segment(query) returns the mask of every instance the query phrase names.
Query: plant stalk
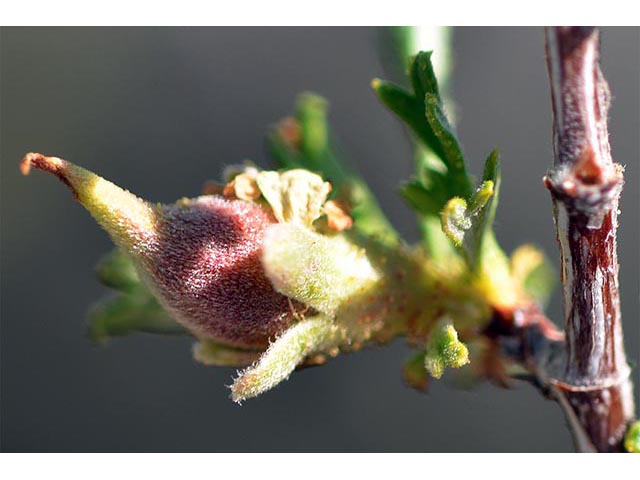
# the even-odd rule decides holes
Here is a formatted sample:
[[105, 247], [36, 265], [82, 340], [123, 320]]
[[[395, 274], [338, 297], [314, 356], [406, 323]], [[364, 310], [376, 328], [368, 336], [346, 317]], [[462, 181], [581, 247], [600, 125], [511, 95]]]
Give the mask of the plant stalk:
[[609, 87], [599, 67], [599, 31], [592, 27], [550, 27], [545, 30], [547, 61], [553, 109], [553, 140], [554, 162], [545, 179], [545, 184], [551, 193], [557, 237], [560, 248], [565, 330], [564, 358], [557, 369], [550, 373], [554, 393], [564, 396], [595, 450], [600, 452], [619, 451], [625, 431], [634, 414], [634, 406], [630, 370], [625, 357], [619, 300], [616, 232], [618, 224], [618, 204], [623, 182], [623, 168], [612, 160], [608, 139], [607, 118], [610, 100]]

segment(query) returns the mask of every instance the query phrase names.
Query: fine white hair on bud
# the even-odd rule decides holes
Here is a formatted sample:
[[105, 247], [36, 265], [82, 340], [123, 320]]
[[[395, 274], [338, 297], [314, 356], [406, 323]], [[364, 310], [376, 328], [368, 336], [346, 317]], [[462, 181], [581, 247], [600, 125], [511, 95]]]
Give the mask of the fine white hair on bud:
[[257, 203], [211, 195], [182, 200], [173, 204], [151, 204], [95, 174], [60, 158], [29, 152], [20, 164], [23, 175], [35, 168], [51, 173], [71, 189], [75, 197], [89, 212], [122, 250], [128, 254], [140, 277], [153, 295], [175, 320], [197, 336], [215, 340], [222, 344], [247, 348], [266, 348], [269, 340], [283, 331], [296, 320], [290, 307], [290, 300], [276, 291], [264, 274], [261, 257], [264, 232], [276, 220], [269, 209]]
[[301, 302], [329, 316], [334, 315], [342, 303], [369, 288], [381, 277], [371, 264], [363, 249], [356, 247], [343, 235], [329, 237], [319, 234], [299, 225], [282, 223], [270, 226], [265, 233], [262, 260], [266, 274], [278, 292]]
[[302, 320], [288, 329], [270, 345], [258, 362], [240, 373], [231, 387], [231, 399], [238, 403], [271, 389], [281, 382], [287, 379], [297, 366], [308, 356], [325, 350], [335, 344], [339, 336], [339, 327], [325, 316], [320, 315]]

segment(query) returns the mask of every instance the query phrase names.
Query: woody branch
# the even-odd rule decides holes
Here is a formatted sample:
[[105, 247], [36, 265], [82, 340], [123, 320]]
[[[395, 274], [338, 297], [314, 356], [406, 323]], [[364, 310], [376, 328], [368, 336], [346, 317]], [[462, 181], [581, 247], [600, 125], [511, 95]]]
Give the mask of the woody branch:
[[550, 80], [553, 112], [553, 140], [554, 162], [544, 181], [551, 193], [558, 242], [560, 247], [565, 329], [565, 353], [562, 365], [552, 374], [554, 387], [564, 396], [595, 451], [619, 451], [625, 430], [634, 413], [632, 389], [624, 350], [618, 287], [618, 267], [616, 237], [619, 198], [623, 183], [623, 168], [612, 160], [608, 139], [607, 116], [610, 100], [609, 88], [599, 66], [599, 31], [592, 27], [553, 27], [546, 30], [547, 65]]

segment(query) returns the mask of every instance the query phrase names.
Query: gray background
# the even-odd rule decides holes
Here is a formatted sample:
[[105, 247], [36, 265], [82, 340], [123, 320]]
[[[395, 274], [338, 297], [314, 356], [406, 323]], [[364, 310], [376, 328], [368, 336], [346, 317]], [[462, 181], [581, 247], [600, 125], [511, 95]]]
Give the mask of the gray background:
[[[35, 151], [58, 155], [87, 167], [150, 200], [168, 202], [197, 194], [205, 178], [218, 178], [224, 165], [248, 158], [266, 167], [272, 166], [262, 149], [265, 128], [291, 111], [296, 93], [314, 89], [332, 101], [332, 122], [347, 155], [369, 181], [389, 216], [410, 241], [418, 238], [412, 215], [396, 194], [396, 185], [411, 173], [411, 155], [400, 124], [380, 106], [368, 85], [372, 77], [384, 75], [375, 51], [377, 30], [368, 28], [142, 28], [12, 29], [2, 29], [2, 109], [1, 442], [4, 451], [570, 451], [572, 446], [558, 407], [525, 384], [515, 383], [510, 391], [485, 384], [467, 393], [435, 381], [428, 396], [402, 386], [401, 367], [409, 352], [403, 342], [339, 357], [322, 367], [301, 371], [276, 389], [239, 407], [226, 398], [234, 369], [204, 367], [191, 361], [189, 339], [138, 335], [114, 341], [105, 348], [94, 347], [85, 337], [85, 313], [89, 304], [107, 291], [94, 278], [93, 265], [111, 247], [107, 237], [58, 182], [41, 172], [22, 179], [16, 167], [24, 152]], [[463, 28], [455, 31], [453, 88], [460, 135], [475, 173], [492, 147], [501, 148], [504, 180], [497, 220], [497, 235], [507, 250], [532, 240], [557, 259], [550, 200], [540, 180], [551, 160], [550, 113], [541, 28]], [[638, 359], [638, 236], [639, 29], [603, 29], [603, 66], [614, 96], [610, 129], [614, 157], [627, 168], [620, 232], [621, 288], [627, 347], [634, 365]], [[559, 319], [560, 302], [557, 294], [548, 313]]]

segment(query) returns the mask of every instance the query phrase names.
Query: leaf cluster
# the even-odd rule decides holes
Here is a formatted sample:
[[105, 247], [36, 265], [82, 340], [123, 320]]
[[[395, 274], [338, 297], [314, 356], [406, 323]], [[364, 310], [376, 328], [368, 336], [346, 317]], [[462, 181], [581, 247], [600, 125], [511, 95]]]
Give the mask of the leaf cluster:
[[490, 232], [496, 207], [500, 181], [499, 155], [495, 149], [486, 160], [483, 179], [475, 189], [472, 177], [468, 174], [462, 147], [453, 127], [446, 114], [431, 60], [432, 52], [420, 52], [410, 61], [409, 76], [412, 92], [392, 83], [375, 79], [372, 85], [380, 101], [391, 111], [398, 116], [411, 131], [418, 147], [432, 154], [420, 156], [415, 177], [403, 186], [402, 194], [412, 208], [425, 217], [440, 217], [442, 229], [467, 260], [472, 270], [478, 266], [481, 248], [486, 234]]

